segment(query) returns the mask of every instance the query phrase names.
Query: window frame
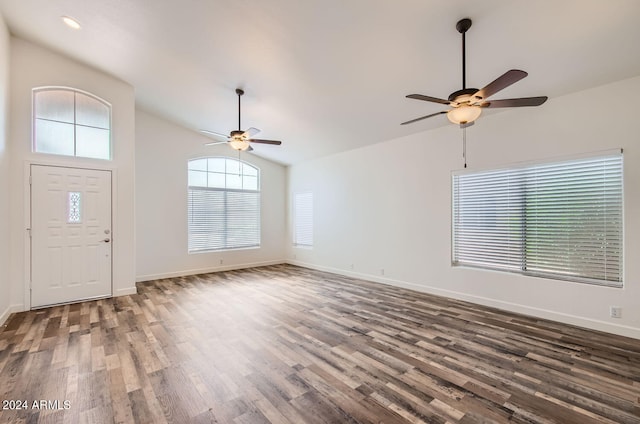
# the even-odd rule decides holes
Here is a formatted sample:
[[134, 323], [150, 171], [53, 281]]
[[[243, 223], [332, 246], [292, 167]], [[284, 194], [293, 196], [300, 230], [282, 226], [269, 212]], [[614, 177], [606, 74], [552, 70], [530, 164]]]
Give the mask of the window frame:
[[[293, 192], [293, 203], [292, 201], [293, 215], [292, 242], [294, 247], [301, 248], [312, 249], [314, 245], [314, 222], [313, 218], [314, 206], [314, 199], [313, 192], [308, 191]], [[308, 228], [305, 227], [305, 233], [310, 239], [310, 243], [301, 242], [298, 237], [299, 233], [299, 221], [300, 217], [297, 215], [298, 209], [298, 200], [299, 196], [310, 196], [310, 205], [307, 205], [309, 216]]]
[[[451, 175], [451, 266], [456, 267], [464, 267], [514, 273], [521, 275], [582, 283], [613, 288], [624, 288], [624, 249], [625, 239], [624, 224], [625, 220], [624, 205], [624, 160], [622, 148], [605, 151], [546, 160], [523, 162], [497, 168], [453, 171]], [[526, 189], [522, 191], [524, 197], [520, 207], [522, 220], [520, 252], [523, 258], [521, 267], [511, 266], [507, 263], [494, 266], [487, 264], [491, 261], [486, 259], [486, 263], [474, 263], [456, 258], [457, 238], [456, 230], [458, 225], [457, 218], [456, 204], [458, 200], [456, 196], [456, 177], [463, 175], [469, 175], [487, 173], [512, 172], [526, 174], [537, 168], [567, 165], [572, 162], [600, 160], [604, 162], [614, 157], [619, 158], [619, 203], [615, 203], [619, 208], [619, 227], [618, 236], [601, 242], [603, 247], [612, 242], [619, 242], [613, 246], [620, 252], [617, 256], [618, 270], [618, 279], [611, 279], [562, 274], [552, 269], [533, 271], [528, 268], [527, 257], [535, 257], [535, 254], [527, 254], [527, 251], [532, 251], [527, 235], [534, 231], [530, 228], [534, 227], [539, 231], [548, 228], [542, 222], [535, 227], [531, 220], [527, 220], [528, 205], [534, 203], [528, 198]], [[561, 234], [553, 232], [553, 240], [560, 240]], [[576, 266], [581, 266], [581, 261], [569, 262]], [[603, 190], [603, 193], [610, 194], [610, 192]]]
[[[259, 167], [246, 161], [243, 161], [236, 158], [225, 156], [205, 156], [187, 159], [187, 248], [188, 254], [192, 254], [249, 249], [256, 249], [261, 247], [261, 209], [262, 205], [261, 198], [261, 171]], [[224, 246], [214, 247], [210, 245], [202, 247], [192, 246], [192, 239], [191, 241], [192, 230], [191, 226], [192, 220], [192, 191], [207, 192], [214, 192], [223, 193], [224, 201], [224, 228], [222, 232], [224, 235]], [[257, 243], [253, 244], [233, 245], [229, 245], [229, 236], [230, 232], [228, 226], [229, 206], [227, 202], [229, 195], [237, 194], [239, 193], [255, 194], [257, 198], [257, 211], [255, 211], [256, 225], [256, 233]], [[221, 159], [225, 161], [225, 187], [208, 186], [208, 174], [221, 174], [220, 172], [210, 171], [208, 169], [210, 159]], [[256, 189], [249, 189], [228, 187], [227, 175], [237, 175], [254, 177], [254, 175], [244, 173], [245, 167], [255, 170], [256, 184]], [[207, 186], [189, 184], [189, 175], [190, 171], [207, 172]], [[192, 169], [190, 164], [199, 160], [207, 160], [207, 170]], [[227, 161], [232, 161], [238, 164], [239, 174], [233, 174], [227, 171]]]
[[[74, 158], [84, 160], [113, 161], [114, 152], [113, 139], [113, 115], [112, 104], [104, 99], [94, 94], [84, 90], [66, 86], [40, 86], [32, 89], [31, 138], [31, 152], [41, 155], [51, 155], [59, 157]], [[72, 124], [74, 135], [73, 139], [74, 153], [73, 155], [51, 152], [38, 151], [36, 124], [38, 118], [37, 116], [36, 97], [38, 93], [46, 91], [66, 91], [74, 94], [74, 122], [67, 124]], [[101, 103], [107, 107], [109, 117], [108, 122], [109, 128], [100, 128], [109, 132], [108, 140], [109, 144], [108, 149], [108, 158], [102, 158], [87, 156], [77, 155], [77, 127], [91, 127], [84, 125], [79, 125], [76, 121], [77, 112], [76, 97], [78, 93], [93, 99]]]

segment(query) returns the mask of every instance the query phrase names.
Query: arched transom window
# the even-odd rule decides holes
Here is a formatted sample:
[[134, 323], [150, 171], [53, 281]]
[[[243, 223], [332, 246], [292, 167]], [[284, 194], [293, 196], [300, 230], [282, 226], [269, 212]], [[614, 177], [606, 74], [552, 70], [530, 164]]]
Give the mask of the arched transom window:
[[209, 157], [190, 160], [188, 164], [188, 250], [191, 252], [260, 247], [260, 173], [258, 168], [247, 163], [232, 158], [222, 157]]
[[33, 151], [42, 153], [111, 160], [111, 106], [100, 98], [85, 92], [70, 88], [62, 87], [47, 87], [33, 89]]

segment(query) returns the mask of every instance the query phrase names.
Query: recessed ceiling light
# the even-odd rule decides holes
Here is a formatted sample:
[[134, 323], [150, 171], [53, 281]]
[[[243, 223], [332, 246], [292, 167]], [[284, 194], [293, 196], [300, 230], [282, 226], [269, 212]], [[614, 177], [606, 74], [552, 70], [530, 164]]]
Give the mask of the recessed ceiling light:
[[62, 16], [61, 18], [66, 25], [71, 28], [77, 30], [81, 28], [81, 26], [78, 21], [68, 16]]

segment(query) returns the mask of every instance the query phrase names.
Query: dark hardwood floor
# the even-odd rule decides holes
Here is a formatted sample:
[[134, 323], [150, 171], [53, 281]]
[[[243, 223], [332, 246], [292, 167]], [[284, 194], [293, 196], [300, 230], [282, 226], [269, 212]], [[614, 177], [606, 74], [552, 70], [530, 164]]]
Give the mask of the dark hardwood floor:
[[[531, 318], [466, 303], [286, 265], [281, 265], [140, 283], [136, 295], [63, 306], [12, 315], [0, 336], [0, 422], [5, 423], [310, 423], [640, 423], [640, 341]], [[26, 409], [16, 409], [18, 405], [9, 401], [27, 401]]]

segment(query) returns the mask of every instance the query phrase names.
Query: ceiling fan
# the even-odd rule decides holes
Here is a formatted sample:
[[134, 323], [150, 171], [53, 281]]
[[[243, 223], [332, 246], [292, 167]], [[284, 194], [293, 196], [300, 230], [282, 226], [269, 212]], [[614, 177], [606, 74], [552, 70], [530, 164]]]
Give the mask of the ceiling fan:
[[234, 149], [240, 151], [252, 151], [253, 149], [250, 145], [250, 143], [256, 143], [276, 145], [281, 145], [282, 141], [251, 138], [260, 132], [260, 130], [252, 127], [244, 131], [241, 128], [241, 97], [244, 93], [243, 89], [237, 88], [235, 91], [238, 96], [238, 130], [231, 131], [228, 136], [223, 134], [207, 130], [200, 130], [201, 133], [227, 139], [223, 141], [207, 143], [204, 145], [215, 145], [224, 143], [228, 143]]
[[494, 100], [486, 100], [491, 96], [503, 89], [526, 77], [528, 72], [520, 70], [509, 70], [482, 89], [472, 88], [466, 88], [465, 34], [472, 24], [470, 19], [466, 18], [457, 22], [456, 27], [457, 31], [462, 34], [462, 89], [449, 94], [448, 100], [419, 94], [412, 94], [405, 96], [409, 98], [447, 105], [452, 107], [451, 109], [434, 113], [404, 122], [400, 125], [405, 125], [438, 115], [447, 114], [448, 119], [453, 123], [459, 124], [462, 129], [471, 126], [480, 115], [483, 108], [494, 108], [538, 106], [544, 103], [549, 98], [545, 96]]

